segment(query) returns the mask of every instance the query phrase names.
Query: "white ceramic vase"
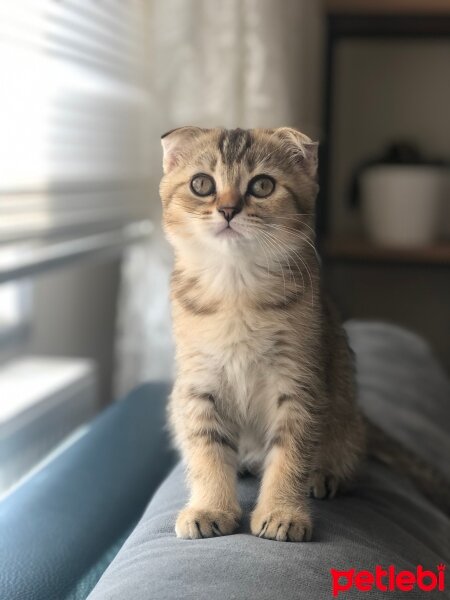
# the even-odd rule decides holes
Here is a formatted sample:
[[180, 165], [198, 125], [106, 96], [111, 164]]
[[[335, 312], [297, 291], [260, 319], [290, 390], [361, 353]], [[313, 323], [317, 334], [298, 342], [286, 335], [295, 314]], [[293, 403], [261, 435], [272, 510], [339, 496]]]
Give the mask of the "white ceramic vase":
[[426, 165], [378, 165], [369, 168], [361, 175], [360, 184], [363, 221], [370, 239], [377, 244], [387, 246], [415, 247], [429, 244], [437, 237], [439, 229], [439, 220], [446, 182], [444, 169]]

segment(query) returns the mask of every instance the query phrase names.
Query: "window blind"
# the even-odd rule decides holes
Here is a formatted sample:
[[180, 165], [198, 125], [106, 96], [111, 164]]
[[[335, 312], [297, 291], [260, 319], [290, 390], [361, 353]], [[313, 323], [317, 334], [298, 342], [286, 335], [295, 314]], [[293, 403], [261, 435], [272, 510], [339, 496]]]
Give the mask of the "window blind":
[[148, 161], [146, 139], [146, 126], [149, 110], [146, 67], [147, 50], [148, 6], [144, 0], [18, 0], [0, 4], [0, 241], [52, 232], [61, 228], [86, 226], [101, 227], [104, 222], [130, 220], [145, 214]]

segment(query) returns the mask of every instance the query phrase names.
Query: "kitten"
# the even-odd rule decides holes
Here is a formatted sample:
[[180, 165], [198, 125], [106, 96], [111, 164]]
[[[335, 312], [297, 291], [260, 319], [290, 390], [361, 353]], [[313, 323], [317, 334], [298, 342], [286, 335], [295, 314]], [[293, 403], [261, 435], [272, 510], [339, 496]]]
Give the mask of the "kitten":
[[238, 525], [241, 514], [236, 491], [238, 469], [262, 474], [259, 498], [250, 520], [253, 535], [276, 540], [302, 541], [312, 539], [312, 521], [307, 495], [319, 498], [332, 497], [352, 479], [366, 451], [366, 424], [356, 404], [352, 356], [343, 330], [333, 307], [321, 290], [319, 266], [314, 244], [314, 210], [316, 194], [317, 144], [292, 128], [243, 130], [205, 129], [185, 126], [163, 135], [164, 173], [160, 188], [165, 232], [175, 251], [175, 262], [171, 285], [174, 332], [176, 343], [177, 376], [169, 404], [169, 417], [175, 440], [185, 460], [191, 493], [188, 505], [177, 517], [176, 532], [180, 538], [198, 538], [232, 533]]

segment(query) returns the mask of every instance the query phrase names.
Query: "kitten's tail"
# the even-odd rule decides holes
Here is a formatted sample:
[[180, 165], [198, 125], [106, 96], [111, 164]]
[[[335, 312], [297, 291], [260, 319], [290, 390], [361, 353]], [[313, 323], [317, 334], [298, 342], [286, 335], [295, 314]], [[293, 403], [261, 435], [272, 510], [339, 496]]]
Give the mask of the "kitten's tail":
[[450, 480], [444, 476], [441, 472], [401, 444], [376, 425], [366, 418], [366, 422], [368, 438], [368, 454], [380, 462], [388, 466], [396, 472], [408, 476], [423, 495], [450, 517]]

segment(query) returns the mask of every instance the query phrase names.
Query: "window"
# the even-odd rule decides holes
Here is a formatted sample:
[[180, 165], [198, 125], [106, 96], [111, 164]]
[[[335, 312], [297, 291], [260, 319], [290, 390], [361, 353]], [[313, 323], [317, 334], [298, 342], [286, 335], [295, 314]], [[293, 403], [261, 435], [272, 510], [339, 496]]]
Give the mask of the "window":
[[145, 39], [146, 15], [145, 2], [137, 0], [93, 2], [89, 0], [23, 0], [0, 4], [0, 132], [0, 241], [65, 228], [128, 218], [143, 211], [143, 190], [148, 172], [145, 138], [145, 126], [149, 102], [146, 87]]
[[[149, 165], [146, 134], [149, 110], [146, 58], [148, 18], [148, 4], [143, 0], [22, 0], [0, 3], [0, 380], [3, 416], [6, 420], [15, 401], [11, 389], [23, 389], [24, 406], [35, 405], [45, 427], [37, 428], [39, 435], [17, 437], [18, 425], [0, 450], [12, 456], [16, 475], [33, 464], [49, 449], [43, 442], [64, 435], [93, 413], [91, 398], [96, 395], [99, 356], [91, 349], [67, 353], [64, 360], [52, 349], [54, 357], [22, 356], [17, 343], [24, 335], [31, 336], [33, 282], [23, 278], [39, 273], [43, 265], [65, 260], [71, 255], [83, 256], [99, 248], [104, 252], [139, 234], [138, 226], [125, 227], [147, 214]], [[55, 384], [58, 383], [59, 405], [67, 408], [67, 421], [57, 426], [51, 411], [55, 404]], [[84, 367], [65, 383], [58, 373], [70, 373], [79, 363]], [[41, 388], [30, 384], [31, 376], [40, 379]], [[26, 456], [20, 467], [14, 461]], [[0, 478], [7, 465], [1, 463]], [[36, 292], [35, 308], [38, 312], [38, 296]], [[15, 477], [8, 473], [8, 483]]]

